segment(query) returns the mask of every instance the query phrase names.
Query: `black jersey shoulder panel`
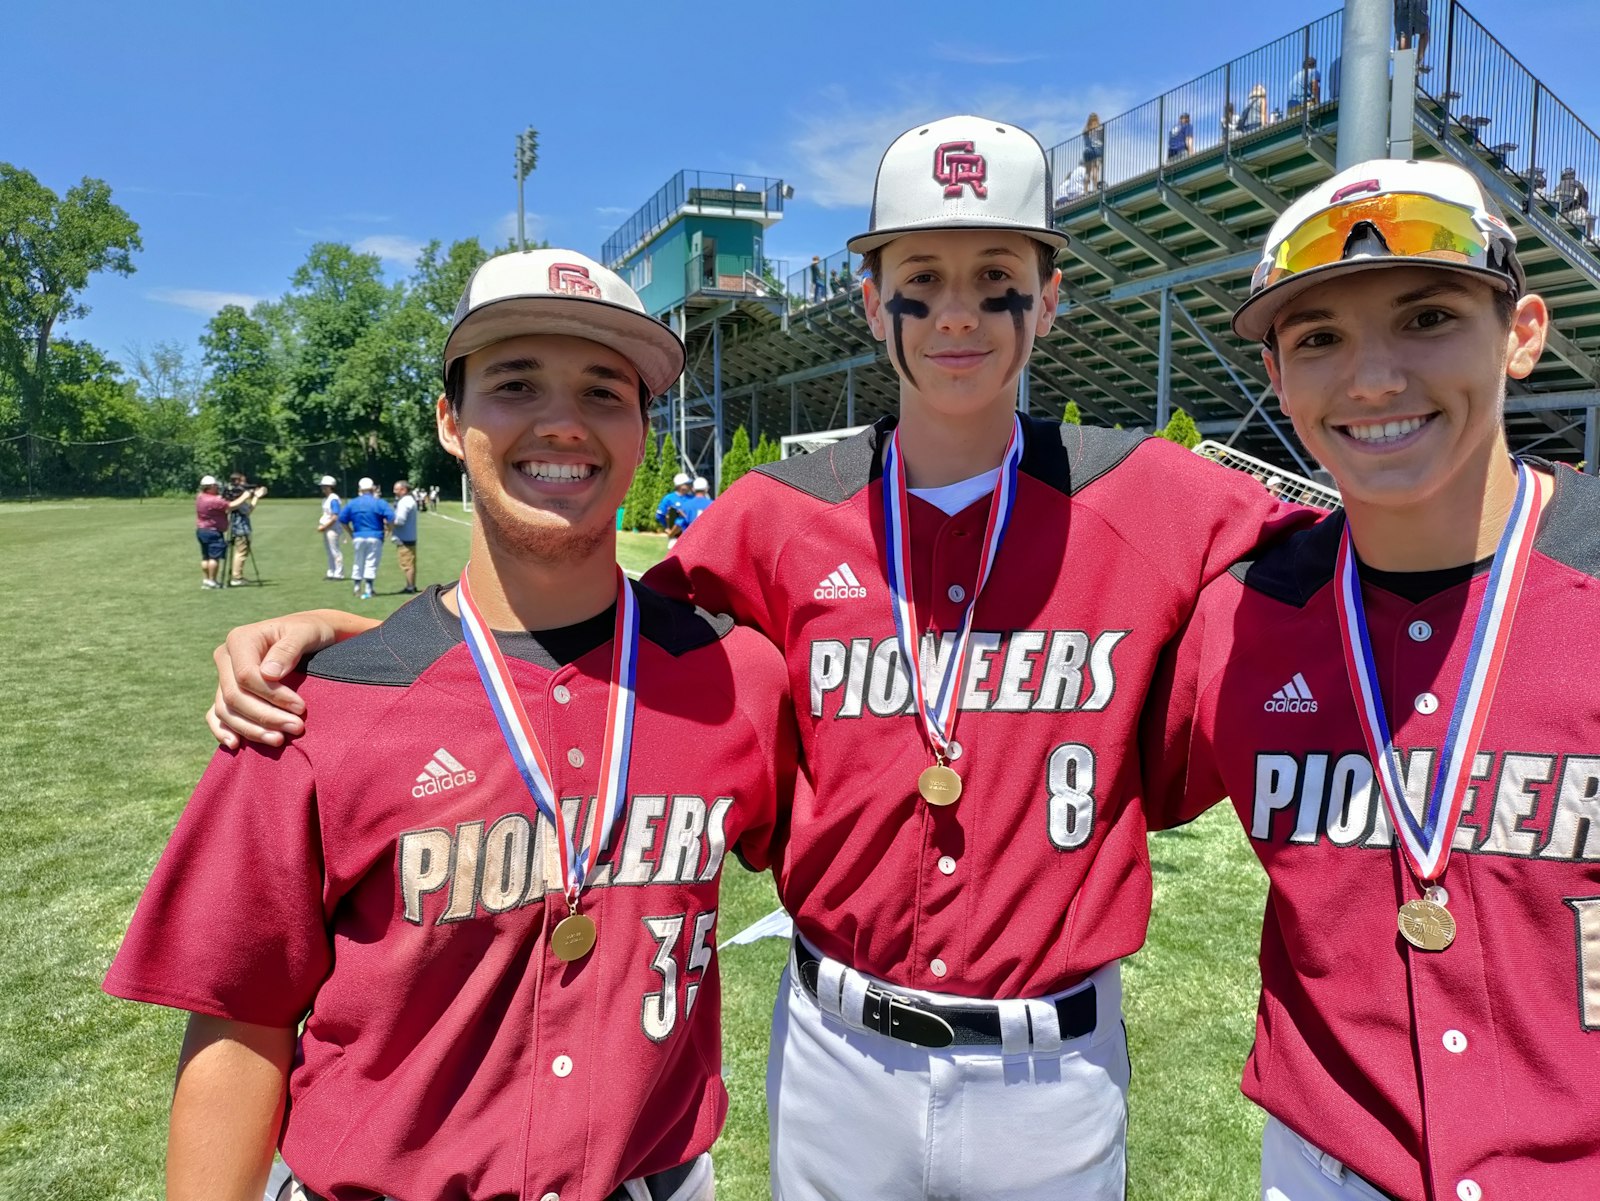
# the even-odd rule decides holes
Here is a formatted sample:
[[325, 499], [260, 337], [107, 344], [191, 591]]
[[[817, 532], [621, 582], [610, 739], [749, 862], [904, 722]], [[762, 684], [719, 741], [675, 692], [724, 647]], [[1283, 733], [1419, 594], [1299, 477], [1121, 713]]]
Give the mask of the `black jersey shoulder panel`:
[[1344, 512], [1340, 510], [1272, 545], [1256, 560], [1245, 559], [1234, 564], [1228, 571], [1249, 589], [1301, 609], [1333, 579], [1338, 547], [1344, 524]]
[[1554, 472], [1555, 490], [1535, 543], [1538, 552], [1592, 578], [1600, 579], [1600, 478], [1577, 473], [1557, 464], [1550, 469]]
[[774, 479], [828, 504], [843, 503], [861, 491], [882, 473], [878, 449], [896, 423], [895, 417], [884, 417], [858, 434], [819, 450], [757, 467], [756, 472]]
[[1070, 496], [1085, 488], [1125, 461], [1146, 437], [1142, 433], [1065, 424], [1049, 419], [1026, 417], [1025, 450], [1021, 470]]

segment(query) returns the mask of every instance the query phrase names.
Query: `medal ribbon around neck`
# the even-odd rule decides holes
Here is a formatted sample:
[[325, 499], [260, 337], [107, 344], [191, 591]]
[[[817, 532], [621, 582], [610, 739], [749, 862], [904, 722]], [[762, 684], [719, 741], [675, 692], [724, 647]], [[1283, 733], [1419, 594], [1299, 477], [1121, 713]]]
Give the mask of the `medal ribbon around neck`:
[[1512, 510], [1497, 546], [1441, 752], [1441, 757], [1420, 823], [1406, 803], [1398, 757], [1385, 713], [1363, 606], [1360, 581], [1348, 523], [1342, 533], [1335, 574], [1335, 599], [1347, 671], [1374, 774], [1406, 860], [1420, 881], [1429, 885], [1443, 875], [1503, 662], [1537, 530], [1542, 503], [1538, 481], [1526, 463], [1517, 462], [1518, 486]]
[[464, 636], [486, 694], [512, 758], [536, 806], [557, 833], [562, 878], [569, 910], [574, 910], [594, 862], [605, 847], [625, 801], [634, 724], [636, 666], [640, 624], [636, 598], [626, 577], [618, 566], [618, 595], [603, 749], [590, 838], [586, 846], [577, 847], [555, 795], [549, 765], [494, 636], [473, 600], [465, 569], [458, 585], [458, 604]]
[[910, 551], [909, 497], [897, 428], [888, 441], [884, 463], [883, 496], [887, 558], [886, 567], [901, 661], [909, 675], [918, 717], [937, 760], [941, 765], [954, 735], [960, 688], [977, 601], [990, 575], [1007, 530], [1015, 500], [1023, 442], [1020, 418], [1014, 418], [1012, 433], [1006, 447], [989, 510], [977, 582], [960, 623], [957, 637], [936, 695], [928, 696], [921, 655], [922, 633], [913, 596]]

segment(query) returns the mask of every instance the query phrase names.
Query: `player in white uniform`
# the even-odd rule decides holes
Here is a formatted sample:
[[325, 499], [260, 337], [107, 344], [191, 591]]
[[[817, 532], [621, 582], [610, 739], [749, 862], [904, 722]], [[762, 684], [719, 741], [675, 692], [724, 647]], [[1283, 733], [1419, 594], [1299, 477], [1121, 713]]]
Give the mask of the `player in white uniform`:
[[336, 491], [337, 483], [333, 476], [324, 474], [319, 481], [323, 497], [317, 528], [324, 538], [327, 561], [326, 579], [338, 580], [343, 578], [343, 556], [339, 518], [342, 502]]

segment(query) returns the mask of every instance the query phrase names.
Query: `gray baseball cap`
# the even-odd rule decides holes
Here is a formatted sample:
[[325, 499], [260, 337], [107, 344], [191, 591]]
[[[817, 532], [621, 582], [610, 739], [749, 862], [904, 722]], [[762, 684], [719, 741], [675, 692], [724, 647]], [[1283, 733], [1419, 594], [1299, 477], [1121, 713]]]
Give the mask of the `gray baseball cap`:
[[885, 152], [877, 173], [869, 230], [849, 240], [848, 250], [863, 254], [905, 234], [958, 229], [995, 229], [1021, 233], [1060, 250], [1069, 240], [1051, 224], [1049, 162], [1039, 142], [1022, 128], [981, 117], [961, 114], [914, 127], [898, 137]]

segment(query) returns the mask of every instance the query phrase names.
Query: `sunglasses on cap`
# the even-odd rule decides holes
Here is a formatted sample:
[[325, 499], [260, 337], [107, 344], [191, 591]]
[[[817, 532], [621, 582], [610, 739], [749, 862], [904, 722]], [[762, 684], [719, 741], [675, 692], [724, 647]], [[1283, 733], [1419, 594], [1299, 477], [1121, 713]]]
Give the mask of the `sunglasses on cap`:
[[1353, 236], [1364, 223], [1377, 235], [1391, 256], [1431, 261], [1492, 271], [1516, 282], [1509, 265], [1509, 253], [1516, 244], [1509, 230], [1497, 226], [1470, 208], [1425, 194], [1396, 192], [1355, 200], [1315, 214], [1285, 236], [1257, 269], [1251, 292], [1259, 292], [1295, 275], [1343, 261]]

